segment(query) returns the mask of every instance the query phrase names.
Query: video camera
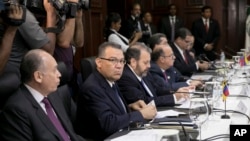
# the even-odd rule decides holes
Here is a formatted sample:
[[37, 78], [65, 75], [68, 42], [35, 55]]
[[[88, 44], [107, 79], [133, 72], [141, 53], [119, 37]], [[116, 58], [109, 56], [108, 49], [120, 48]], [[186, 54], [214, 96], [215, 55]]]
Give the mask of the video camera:
[[[26, 8], [25, 6], [26, 0], [2, 0], [0, 3], [0, 10], [2, 10], [0, 15], [1, 17], [4, 21], [5, 22], [10, 25], [14, 26], [18, 26], [22, 24], [24, 21], [25, 23], [25, 19], [26, 15], [25, 17]], [[10, 5], [19, 5], [23, 10], [23, 15], [21, 19], [13, 19], [8, 16], [9, 15]]]
[[[49, 0], [58, 12], [60, 16], [67, 15], [73, 17], [75, 16], [76, 10], [81, 8], [87, 10], [90, 8], [90, 0], [78, 0], [80, 1], [76, 4], [68, 2], [65, 0]], [[36, 14], [40, 14], [44, 15], [46, 12], [43, 6], [43, 0], [27, 0], [27, 4], [26, 5], [28, 9], [29, 9]]]

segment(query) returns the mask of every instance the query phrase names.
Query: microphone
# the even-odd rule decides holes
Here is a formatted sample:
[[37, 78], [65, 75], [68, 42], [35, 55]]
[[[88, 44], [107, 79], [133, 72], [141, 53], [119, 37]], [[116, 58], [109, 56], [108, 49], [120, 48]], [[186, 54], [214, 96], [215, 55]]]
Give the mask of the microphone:
[[210, 60], [207, 56], [206, 54], [201, 54], [200, 53], [199, 58], [203, 58], [203, 60], [208, 62], [210, 65], [209, 69], [212, 70], [216, 70], [217, 69], [214, 63], [216, 62]]

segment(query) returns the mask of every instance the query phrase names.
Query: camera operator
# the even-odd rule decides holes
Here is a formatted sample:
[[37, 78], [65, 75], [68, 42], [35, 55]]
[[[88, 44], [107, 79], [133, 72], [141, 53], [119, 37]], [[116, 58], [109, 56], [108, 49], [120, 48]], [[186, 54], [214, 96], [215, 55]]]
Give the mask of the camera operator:
[[[62, 47], [67, 46], [72, 38], [74, 32], [74, 28], [70, 27], [75, 25], [75, 18], [67, 19], [65, 25], [64, 30], [57, 35], [54, 30], [56, 28], [57, 20], [57, 12], [51, 3], [47, 0], [43, 0], [43, 5], [46, 12], [46, 20], [45, 31], [40, 27], [38, 22], [34, 15], [27, 9], [25, 13], [25, 22], [20, 26], [19, 26], [12, 45], [12, 49], [9, 55], [8, 60], [4, 69], [3, 70], [3, 76], [6, 73], [11, 73], [11, 75], [14, 75], [19, 78], [19, 81], [14, 84], [11, 83], [11, 91], [7, 93], [1, 93], [1, 104], [5, 103], [5, 102], [12, 92], [17, 89], [20, 83], [20, 76], [19, 67], [22, 59], [25, 53], [32, 49], [43, 49], [53, 55], [55, 48], [55, 44]], [[70, 0], [73, 2], [78, 2], [78, 0]], [[0, 80], [1, 82], [5, 82], [5, 80]], [[7, 30], [4, 27], [3, 30]], [[0, 84], [0, 90], [2, 85]], [[0, 37], [4, 35], [1, 34]], [[65, 38], [69, 38], [68, 40]], [[0, 105], [0, 109], [2, 108]]]
[[82, 17], [82, 8], [80, 8], [76, 11], [76, 15], [75, 18], [68, 18], [66, 21], [64, 30], [66, 30], [69, 32], [66, 34], [71, 36], [65, 36], [68, 37], [64, 39], [64, 46], [61, 46], [57, 44], [53, 55], [56, 60], [57, 61], [64, 62], [67, 67], [69, 75], [68, 80], [66, 80], [68, 85], [71, 89], [72, 90], [72, 96], [74, 97], [77, 95], [73, 95], [75, 93], [78, 91], [78, 87], [76, 79], [77, 75], [77, 73], [74, 68], [73, 61], [74, 54], [75, 50], [75, 48], [83, 47], [84, 41], [84, 35]]
[[[0, 24], [4, 26], [6, 29], [7, 30], [3, 31], [3, 35], [0, 41], [0, 76], [1, 76], [3, 70], [7, 62], [12, 48], [12, 44], [18, 27], [18, 25], [13, 25], [7, 24], [0, 16]], [[15, 5], [14, 4], [10, 5], [7, 15], [8, 13], [8, 18], [15, 20], [21, 20], [23, 16], [23, 10], [19, 5]], [[0, 13], [1, 15], [3, 11], [1, 10], [4, 10], [4, 4], [1, 0], [0, 2]]]

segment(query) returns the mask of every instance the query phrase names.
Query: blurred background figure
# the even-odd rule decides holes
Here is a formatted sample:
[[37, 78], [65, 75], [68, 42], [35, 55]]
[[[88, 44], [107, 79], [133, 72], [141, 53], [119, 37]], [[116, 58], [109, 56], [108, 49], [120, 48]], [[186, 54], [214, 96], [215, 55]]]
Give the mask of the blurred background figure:
[[195, 38], [195, 42], [194, 47], [196, 54], [196, 56], [199, 56], [201, 54], [205, 54], [209, 60], [214, 61], [217, 57], [216, 53], [217, 47], [216, 49], [217, 42], [220, 36], [220, 29], [217, 20], [213, 19], [212, 18], [212, 7], [208, 6], [204, 6], [201, 10], [201, 15], [202, 17], [194, 21], [192, 27], [192, 32]]
[[163, 17], [160, 23], [160, 27], [159, 31], [162, 33], [163, 33], [168, 37], [166, 38], [170, 41], [168, 42], [173, 42], [175, 37], [175, 32], [180, 28], [184, 26], [184, 23], [182, 19], [176, 15], [177, 13], [177, 8], [175, 4], [170, 4], [168, 7], [169, 12], [167, 16]]
[[[157, 29], [155, 25], [152, 24], [152, 20], [153, 20], [152, 14], [148, 11], [145, 12], [141, 14], [141, 15], [143, 23], [143, 27], [145, 32], [145, 36], [143, 36], [143, 41], [146, 45], [148, 42], [147, 42], [148, 40], [153, 34], [157, 33]], [[146, 33], [147, 31], [147, 35]]]
[[117, 13], [110, 13], [107, 18], [106, 20], [105, 29], [104, 27], [105, 37], [106, 41], [113, 42], [118, 44], [121, 45], [122, 49], [124, 52], [128, 49], [130, 45], [132, 45], [136, 42], [142, 37], [142, 33], [140, 32], [135, 32], [133, 36], [134, 36], [131, 40], [127, 38], [119, 33], [118, 33], [121, 27], [121, 18], [119, 14]]

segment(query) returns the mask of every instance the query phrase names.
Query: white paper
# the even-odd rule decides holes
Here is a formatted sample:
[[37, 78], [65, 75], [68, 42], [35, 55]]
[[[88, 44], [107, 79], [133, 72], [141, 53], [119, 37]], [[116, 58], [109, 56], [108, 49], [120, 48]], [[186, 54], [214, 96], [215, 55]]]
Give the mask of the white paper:
[[195, 74], [191, 76], [191, 79], [198, 80], [196, 79], [200, 80], [199, 79], [207, 81], [211, 79], [213, 76], [211, 75], [200, 75], [196, 74], [198, 75]]
[[181, 114], [187, 114], [183, 112], [180, 112], [172, 110], [164, 110], [166, 111], [161, 111], [157, 112], [157, 114], [155, 118], [161, 118], [171, 116], [179, 116]]
[[174, 135], [178, 135], [179, 131], [178, 130], [170, 129], [150, 129], [148, 130], [136, 130], [132, 131], [127, 134], [116, 138], [111, 140], [112, 141], [159, 141], [161, 140], [163, 136]]

